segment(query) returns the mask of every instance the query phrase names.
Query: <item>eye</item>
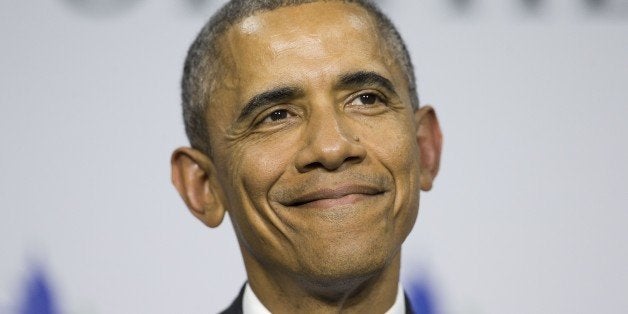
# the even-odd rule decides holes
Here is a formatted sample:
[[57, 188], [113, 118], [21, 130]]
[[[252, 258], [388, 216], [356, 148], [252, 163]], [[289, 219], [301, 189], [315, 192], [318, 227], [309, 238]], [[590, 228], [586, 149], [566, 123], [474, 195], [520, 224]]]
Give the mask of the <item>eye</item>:
[[293, 116], [287, 109], [280, 109], [274, 111], [267, 115], [261, 123], [270, 123], [286, 119]]
[[383, 99], [378, 94], [374, 93], [365, 93], [358, 96], [351, 101], [351, 104], [358, 106], [371, 106], [375, 105], [380, 104], [384, 105], [385, 104]]
[[360, 95], [359, 98], [362, 103], [366, 105], [371, 105], [375, 103], [378, 99], [378, 98], [376, 95], [372, 94], [363, 94], [365, 95]]

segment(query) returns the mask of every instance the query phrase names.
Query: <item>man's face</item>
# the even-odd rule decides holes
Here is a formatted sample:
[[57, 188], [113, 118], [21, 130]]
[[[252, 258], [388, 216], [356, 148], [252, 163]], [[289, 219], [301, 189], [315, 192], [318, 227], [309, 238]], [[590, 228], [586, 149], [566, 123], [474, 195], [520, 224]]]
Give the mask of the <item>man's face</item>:
[[233, 26], [222, 39], [223, 60], [227, 66], [214, 93], [207, 115], [216, 176], [226, 196], [228, 209], [245, 257], [250, 256], [267, 269], [300, 274], [310, 279], [323, 280], [365, 275], [383, 267], [395, 257], [417, 218], [419, 196], [419, 156], [416, 127], [405, 77], [377, 32], [372, 19], [359, 6], [337, 2], [321, 2], [284, 8], [256, 14]]

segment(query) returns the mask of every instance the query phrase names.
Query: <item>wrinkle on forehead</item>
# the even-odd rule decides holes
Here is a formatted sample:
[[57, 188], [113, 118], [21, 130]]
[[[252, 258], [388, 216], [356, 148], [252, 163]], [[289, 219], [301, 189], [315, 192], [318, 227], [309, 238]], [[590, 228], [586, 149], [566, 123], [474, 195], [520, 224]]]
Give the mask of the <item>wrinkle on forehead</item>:
[[291, 50], [298, 50], [299, 54], [305, 57], [305, 56], [313, 58], [316, 57], [322, 57], [325, 53], [324, 45], [322, 40], [320, 36], [314, 35], [304, 35], [296, 40], [283, 40], [278, 36], [270, 42], [270, 48], [275, 55], [279, 55], [283, 53], [287, 52]]

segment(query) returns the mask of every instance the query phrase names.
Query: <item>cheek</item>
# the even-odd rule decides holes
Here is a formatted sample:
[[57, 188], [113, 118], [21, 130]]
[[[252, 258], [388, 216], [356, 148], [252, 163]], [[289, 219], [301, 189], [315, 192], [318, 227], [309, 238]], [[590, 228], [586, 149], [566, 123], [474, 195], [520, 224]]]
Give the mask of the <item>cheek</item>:
[[282, 241], [283, 237], [279, 233], [283, 232], [279, 221], [268, 200], [269, 192], [282, 175], [289, 169], [291, 157], [290, 147], [280, 142], [259, 142], [243, 141], [236, 147], [232, 146], [225, 158], [225, 168], [227, 189], [230, 209], [229, 214], [239, 242], [247, 252], [258, 260], [285, 261], [291, 259], [285, 245]]
[[381, 159], [390, 170], [394, 172], [404, 171], [402, 173], [392, 173], [395, 175], [405, 174], [410, 175], [418, 164], [418, 148], [415, 139], [406, 133], [411, 131], [407, 130], [397, 130], [397, 132], [393, 131], [388, 131], [385, 137], [389, 142], [384, 141], [384, 145], [378, 147], [378, 153]]
[[397, 181], [399, 176], [412, 176], [418, 173], [419, 156], [417, 143], [413, 123], [407, 119], [395, 119], [395, 117], [388, 117], [374, 123], [369, 123], [367, 130], [370, 134], [367, 135], [371, 150], [375, 156], [392, 174]]
[[243, 162], [242, 170], [248, 173], [241, 173], [240, 176], [243, 185], [250, 197], [258, 202], [267, 201], [269, 191], [287, 167], [288, 163], [288, 158], [278, 150], [273, 153], [265, 151], [251, 151]]
[[419, 150], [415, 135], [415, 131], [413, 122], [406, 119], [391, 119], [384, 121], [380, 121], [375, 132], [371, 133], [368, 138], [373, 158], [385, 168], [393, 178], [395, 186], [395, 196], [394, 209], [391, 214], [401, 221], [409, 223], [414, 221], [418, 205], [420, 169], [419, 156]]
[[[227, 171], [231, 177], [232, 190], [240, 194], [236, 197], [240, 199], [241, 206], [256, 205], [258, 208], [266, 206], [258, 203], [267, 203], [268, 193], [274, 184], [288, 168], [292, 159], [293, 154], [291, 150], [294, 145], [289, 145], [288, 141], [268, 141], [257, 140], [243, 143], [237, 148], [233, 149], [229, 155], [229, 166]], [[250, 204], [252, 202], [257, 204]]]
[[229, 205], [229, 214], [239, 240], [248, 250], [253, 255], [265, 254], [260, 248], [268, 246], [280, 248], [281, 244], [277, 242], [277, 219], [268, 200], [269, 191], [285, 171], [289, 165], [290, 156], [289, 147], [285, 147], [279, 143], [254, 143], [250, 141], [244, 141], [231, 147], [225, 155], [225, 166], [221, 172], [226, 176], [223, 182], [227, 194]]

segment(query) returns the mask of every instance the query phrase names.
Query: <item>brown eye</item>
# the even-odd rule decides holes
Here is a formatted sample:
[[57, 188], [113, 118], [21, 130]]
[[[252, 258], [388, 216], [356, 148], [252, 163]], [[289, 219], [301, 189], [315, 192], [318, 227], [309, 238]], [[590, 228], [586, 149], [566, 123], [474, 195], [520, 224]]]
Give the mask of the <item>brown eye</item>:
[[376, 95], [372, 94], [364, 94], [359, 96], [360, 101], [365, 105], [371, 105], [375, 104], [378, 100], [380, 98]]
[[372, 115], [384, 112], [388, 107], [388, 105], [386, 97], [379, 93], [374, 91], [362, 91], [362, 93], [351, 97], [347, 105], [350, 110], [358, 110], [354, 112], [360, 112], [364, 114], [368, 114]]
[[273, 111], [271, 113], [267, 115], [261, 123], [270, 123], [288, 119], [294, 116], [289, 110], [285, 109], [281, 109]]
[[279, 110], [272, 112], [269, 116], [269, 117], [271, 121], [275, 121], [283, 119], [286, 119], [288, 116], [288, 112], [289, 111], [281, 109], [283, 110]]

